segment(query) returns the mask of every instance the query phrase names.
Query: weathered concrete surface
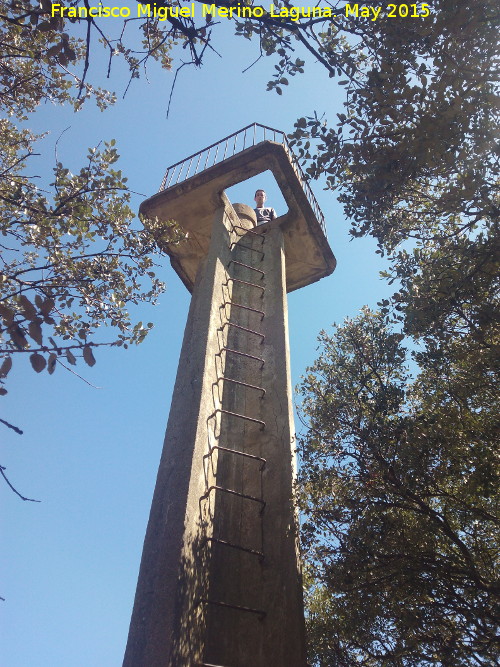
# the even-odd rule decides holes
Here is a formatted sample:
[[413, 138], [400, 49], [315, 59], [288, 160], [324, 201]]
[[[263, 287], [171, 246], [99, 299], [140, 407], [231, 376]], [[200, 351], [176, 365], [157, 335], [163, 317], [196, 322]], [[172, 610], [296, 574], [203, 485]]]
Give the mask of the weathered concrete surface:
[[223, 221], [227, 211], [222, 205], [215, 215], [211, 248], [199, 272], [189, 312], [160, 465], [145, 540], [124, 665], [130, 667], [188, 666], [201, 661], [205, 621], [203, 608], [194, 602], [202, 596], [206, 579], [206, 566], [197, 562], [202, 535], [199, 501], [205, 490], [203, 458], [207, 450], [207, 420], [214, 410], [212, 388], [216, 378], [215, 354], [218, 348], [216, 322], [219, 315], [221, 285], [226, 277], [221, 255], [229, 255], [227, 244], [228, 233]]
[[306, 667], [302, 597], [294, 505], [292, 497], [293, 461], [293, 426], [288, 344], [284, 239], [279, 225], [252, 231], [254, 213], [247, 207], [239, 208], [239, 219], [223, 194], [222, 205], [215, 211], [208, 254], [200, 265], [187, 324], [161, 462], [146, 537], [124, 665], [128, 667], [190, 667], [207, 664], [229, 667]]
[[140, 212], [150, 218], [157, 217], [161, 220], [175, 219], [187, 235], [186, 240], [177, 245], [166, 245], [164, 249], [170, 256], [172, 265], [188, 289], [192, 292], [199, 264], [208, 252], [214, 213], [221, 205], [221, 195], [225, 189], [269, 169], [273, 173], [288, 206], [288, 212], [265, 226], [272, 227], [279, 226], [283, 233], [286, 257], [286, 288], [289, 292], [316, 281], [332, 273], [336, 265], [336, 260], [287, 154], [282, 145], [271, 141], [263, 141], [146, 200], [141, 206]]
[[[253, 358], [244, 358], [227, 351], [224, 369], [225, 378], [247, 383], [251, 387], [225, 382], [222, 407], [233, 413], [246, 415], [265, 423], [265, 427], [230, 416], [222, 420], [219, 441], [259, 459], [251, 459], [224, 452], [219, 454], [216, 476], [217, 486], [237, 491], [247, 497], [235, 499], [221, 491], [215, 496], [214, 517], [214, 535], [220, 535], [223, 540], [261, 553], [263, 557], [219, 544], [214, 547], [210, 573], [209, 597], [254, 610], [253, 612], [214, 607], [209, 617], [205, 661], [210, 664], [239, 667], [303, 667], [305, 663], [302, 593], [297, 545], [297, 534], [292, 493], [294, 438], [289, 363], [283, 239], [279, 227], [259, 229], [261, 237], [240, 231], [241, 238], [233, 247], [232, 256], [244, 264], [256, 266], [264, 275], [237, 264], [231, 276], [243, 282], [233, 284], [230, 319], [260, 335], [241, 329], [230, 329], [226, 343], [229, 350], [243, 350]], [[248, 497], [259, 498], [265, 503], [264, 509]], [[239, 309], [236, 304], [243, 304], [255, 310]], [[256, 611], [264, 612], [260, 618]]]

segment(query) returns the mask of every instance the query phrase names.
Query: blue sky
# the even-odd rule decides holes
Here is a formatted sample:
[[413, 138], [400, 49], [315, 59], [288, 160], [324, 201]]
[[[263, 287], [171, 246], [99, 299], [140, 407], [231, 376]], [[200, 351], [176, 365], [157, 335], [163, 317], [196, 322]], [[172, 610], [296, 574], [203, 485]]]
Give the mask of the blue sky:
[[[0, 492], [3, 508], [0, 593], [7, 600], [0, 604], [2, 639], [2, 663], [8, 667], [111, 667], [122, 663], [143, 540], [164, 434], [190, 296], [167, 262], [160, 272], [168, 287], [156, 308], [141, 308], [136, 317], [156, 326], [143, 344], [128, 350], [98, 349], [96, 366], [76, 368], [96, 389], [59, 367], [53, 375], [34, 373], [28, 363], [16, 362], [9, 378], [9, 393], [3, 400], [1, 416], [24, 429], [24, 436], [2, 429], [0, 460], [14, 484], [25, 495], [42, 500], [41, 504], [23, 503], [2, 483]], [[49, 130], [33, 173], [46, 174], [53, 164], [54, 145], [62, 130], [69, 126], [58, 144], [59, 157], [71, 170], [83, 163], [87, 147], [115, 137], [121, 157], [120, 168], [128, 175], [130, 188], [149, 197], [157, 191], [165, 167], [255, 121], [290, 132], [297, 117], [326, 112], [330, 119], [341, 109], [342, 93], [320, 68], [308, 60], [305, 75], [293, 78], [281, 97], [265, 90], [274, 63], [265, 57], [243, 75], [242, 71], [258, 56], [258, 44], [233, 37], [228, 25], [221, 25], [221, 41], [216, 45], [223, 58], [209, 52], [204, 68], [184, 67], [178, 79], [168, 120], [166, 114], [173, 74], [151, 67], [147, 80], [134, 81], [125, 99], [103, 114], [90, 105], [78, 114], [49, 105], [41, 106], [31, 121], [36, 130]], [[323, 191], [321, 182], [311, 184], [326, 218], [329, 239], [339, 264], [332, 276], [289, 295], [290, 336], [293, 385], [315, 357], [318, 331], [357, 313], [364, 303], [372, 306], [393, 291], [377, 275], [385, 266], [370, 239], [348, 240], [349, 225], [332, 193]], [[94, 57], [90, 78], [105, 86], [105, 58]], [[118, 66], [109, 86], [121, 97], [127, 80]], [[232, 199], [251, 203], [255, 186], [240, 185]], [[278, 192], [266, 182], [270, 205], [280, 206]], [[143, 196], [136, 196], [133, 203], [136, 210]]]

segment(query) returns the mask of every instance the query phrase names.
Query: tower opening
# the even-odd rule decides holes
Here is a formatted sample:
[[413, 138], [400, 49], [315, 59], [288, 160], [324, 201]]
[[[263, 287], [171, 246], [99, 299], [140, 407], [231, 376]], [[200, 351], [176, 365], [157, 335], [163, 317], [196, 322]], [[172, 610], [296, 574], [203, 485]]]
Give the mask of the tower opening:
[[254, 195], [257, 189], [262, 189], [266, 192], [267, 198], [266, 205], [273, 207], [276, 212], [278, 217], [288, 213], [288, 206], [274, 175], [269, 169], [261, 173], [233, 186], [226, 189], [225, 192], [231, 202], [240, 202], [248, 205], [252, 208], [255, 208]]

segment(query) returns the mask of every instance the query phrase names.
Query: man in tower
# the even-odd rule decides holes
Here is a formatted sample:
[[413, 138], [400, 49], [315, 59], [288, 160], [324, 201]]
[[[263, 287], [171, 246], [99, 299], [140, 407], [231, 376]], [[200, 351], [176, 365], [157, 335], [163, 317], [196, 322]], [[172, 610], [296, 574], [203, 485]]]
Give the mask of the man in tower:
[[276, 219], [277, 215], [274, 208], [269, 207], [265, 207], [265, 203], [267, 196], [264, 190], [258, 189], [255, 193], [254, 200], [256, 203], [256, 207], [254, 210], [256, 214], [257, 218], [257, 226], [270, 221]]

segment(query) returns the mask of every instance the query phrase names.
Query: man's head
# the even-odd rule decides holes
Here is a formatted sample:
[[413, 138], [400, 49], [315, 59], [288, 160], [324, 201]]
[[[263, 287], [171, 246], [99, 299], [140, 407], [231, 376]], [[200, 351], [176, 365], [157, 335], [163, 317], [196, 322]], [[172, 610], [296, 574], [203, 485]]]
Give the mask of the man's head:
[[258, 208], [262, 208], [267, 198], [265, 191], [261, 189], [257, 189], [255, 193], [254, 199]]

